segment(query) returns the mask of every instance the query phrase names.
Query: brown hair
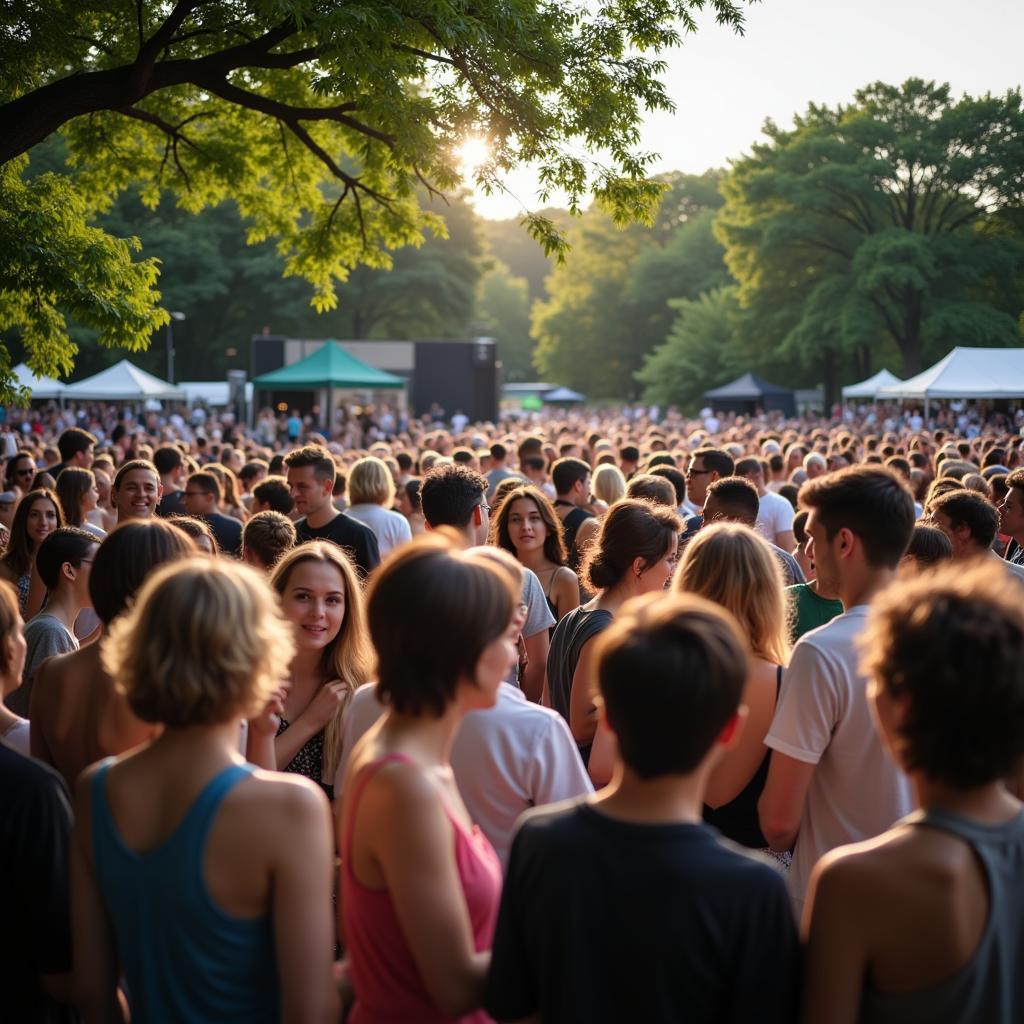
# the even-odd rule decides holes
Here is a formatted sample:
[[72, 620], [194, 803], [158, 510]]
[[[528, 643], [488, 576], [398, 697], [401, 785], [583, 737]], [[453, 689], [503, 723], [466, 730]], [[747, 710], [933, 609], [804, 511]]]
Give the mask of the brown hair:
[[5, 641], [22, 628], [18, 595], [13, 585], [5, 580], [0, 580], [0, 675], [5, 676], [11, 670]]
[[90, 469], [71, 466], [64, 469], [57, 478], [55, 491], [61, 506], [66, 525], [80, 527], [84, 520], [82, 509], [82, 503], [86, 495], [95, 484], [95, 476]]
[[276, 511], [266, 510], [254, 514], [244, 525], [242, 535], [242, 547], [244, 553], [251, 554], [267, 569], [272, 569], [283, 555], [296, 544], [296, 529], [288, 517]]
[[475, 678], [476, 668], [484, 649], [508, 629], [520, 598], [508, 573], [486, 555], [457, 549], [449, 539], [436, 533], [422, 536], [393, 553], [372, 580], [367, 598], [370, 633], [377, 652], [378, 695], [399, 713], [440, 716], [453, 699], [460, 678]]
[[580, 575], [596, 590], [602, 590], [615, 586], [623, 579], [635, 559], [642, 558], [645, 570], [662, 559], [682, 529], [682, 522], [674, 510], [637, 499], [625, 499], [611, 506], [603, 520], [597, 540], [589, 546]]
[[158, 566], [198, 553], [190, 537], [174, 526], [161, 519], [129, 520], [117, 526], [101, 543], [95, 557], [89, 583], [89, 591], [94, 611], [104, 624], [108, 625], [123, 612], [151, 572]]
[[508, 524], [512, 503], [522, 498], [533, 502], [547, 531], [543, 547], [544, 557], [551, 563], [561, 566], [567, 564], [567, 555], [564, 540], [563, 526], [546, 496], [535, 487], [518, 485], [506, 494], [499, 507], [496, 516], [491, 522], [489, 543], [516, 555], [516, 550], [509, 535]]
[[24, 575], [31, 570], [33, 551], [27, 530], [28, 516], [34, 503], [41, 500], [49, 500], [56, 511], [57, 528], [63, 527], [65, 523], [61, 505], [55, 492], [47, 488], [38, 488], [25, 494], [18, 503], [11, 526], [7, 549], [0, 563], [16, 578]]

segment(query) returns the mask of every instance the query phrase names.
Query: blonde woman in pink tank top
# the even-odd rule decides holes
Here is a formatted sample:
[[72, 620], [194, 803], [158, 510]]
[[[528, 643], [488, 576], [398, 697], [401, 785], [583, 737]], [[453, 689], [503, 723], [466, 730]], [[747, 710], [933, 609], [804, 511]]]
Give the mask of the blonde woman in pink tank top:
[[357, 746], [349, 763], [338, 820], [338, 844], [342, 856], [340, 926], [355, 994], [351, 1024], [489, 1022], [481, 1008], [501, 885], [501, 866], [488, 841], [471, 821], [456, 787], [448, 760], [451, 742], [465, 713], [494, 706], [500, 682], [516, 659], [519, 629], [517, 565], [503, 565], [502, 552], [461, 552], [435, 533], [412, 542], [389, 559], [371, 584], [368, 601], [370, 631], [378, 656], [378, 692], [389, 710]]

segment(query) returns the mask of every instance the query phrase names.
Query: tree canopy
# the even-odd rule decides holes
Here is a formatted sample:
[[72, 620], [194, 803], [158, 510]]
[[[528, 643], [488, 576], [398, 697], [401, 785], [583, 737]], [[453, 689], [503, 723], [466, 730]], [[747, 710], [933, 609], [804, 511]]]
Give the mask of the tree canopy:
[[738, 161], [722, 185], [726, 202], [716, 222], [729, 269], [739, 284], [739, 299], [758, 329], [758, 344], [780, 356], [798, 356], [817, 367], [834, 397], [838, 360], [853, 354], [861, 374], [871, 373], [871, 355], [891, 346], [901, 357], [904, 376], [920, 371], [925, 353], [940, 354], [953, 344], [1011, 344], [1018, 341], [1024, 265], [1024, 241], [1012, 224], [1024, 201], [1024, 112], [1019, 91], [997, 96], [951, 98], [949, 87], [912, 78], [899, 87], [877, 83], [857, 92], [853, 103], [833, 109], [812, 104], [790, 130], [766, 123], [767, 142], [755, 144], [751, 155]]
[[[539, 167], [542, 205], [555, 190], [565, 191], [574, 212], [593, 194], [618, 223], [649, 217], [663, 188], [646, 175], [654, 155], [637, 149], [642, 112], [673, 108], [661, 79], [664, 52], [695, 27], [694, 12], [709, 8], [723, 24], [742, 27], [741, 3], [730, 0], [606, 0], [597, 8], [551, 0], [414, 0], [378, 0], [331, 5], [298, 0], [95, 1], [53, 0], [18, 4], [0, 16], [0, 326], [21, 331], [33, 370], [49, 374], [68, 373], [75, 350], [67, 343], [65, 312], [97, 331], [102, 344], [142, 347], [168, 316], [160, 307], [155, 262], [137, 256], [135, 242], [116, 239], [91, 224], [127, 188], [137, 188], [143, 203], [156, 208], [165, 189], [190, 213], [234, 198], [252, 244], [273, 238], [287, 273], [310, 281], [316, 309], [331, 309], [338, 300], [336, 287], [357, 265], [390, 268], [392, 248], [423, 242], [424, 230], [443, 233], [444, 221], [419, 200], [451, 193], [460, 183], [457, 149], [470, 136], [486, 138], [490, 156], [473, 174], [479, 189], [501, 189], [504, 173], [524, 162]], [[26, 153], [57, 131], [66, 138], [72, 175], [45, 174], [25, 181]], [[565, 237], [551, 218], [526, 212], [526, 227], [548, 252], [564, 253]], [[0, 389], [9, 394], [8, 369], [0, 362]]]

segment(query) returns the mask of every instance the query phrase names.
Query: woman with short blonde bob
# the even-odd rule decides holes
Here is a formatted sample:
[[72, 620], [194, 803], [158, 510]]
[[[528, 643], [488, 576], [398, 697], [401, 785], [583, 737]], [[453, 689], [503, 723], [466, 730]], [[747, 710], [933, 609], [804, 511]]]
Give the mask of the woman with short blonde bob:
[[789, 658], [787, 608], [780, 565], [767, 543], [748, 527], [731, 522], [705, 526], [687, 546], [672, 588], [675, 592], [696, 594], [726, 609], [736, 618], [750, 645], [751, 667], [742, 698], [746, 718], [736, 743], [713, 769], [705, 795], [705, 820], [717, 827], [726, 837], [751, 848], [767, 849], [758, 821], [757, 803], [766, 780], [770, 754], [763, 742], [773, 718], [783, 669]]
[[382, 460], [372, 455], [357, 460], [350, 469], [348, 480], [350, 506], [346, 513], [370, 528], [377, 538], [381, 558], [386, 557], [391, 551], [412, 539], [411, 528], [406, 518], [392, 509], [395, 499], [395, 484], [391, 472]]
[[[122, 1020], [125, 997], [134, 1020], [159, 1020], [276, 1022], [282, 1020], [337, 1021], [338, 1002], [331, 976], [330, 886], [333, 854], [328, 803], [316, 786], [303, 779], [262, 772], [245, 763], [236, 750], [241, 720], [263, 708], [285, 671], [293, 650], [292, 632], [269, 588], [252, 569], [230, 561], [193, 558], [160, 569], [145, 584], [133, 609], [112, 624], [103, 652], [104, 665], [139, 718], [165, 728], [151, 744], [89, 768], [78, 780], [72, 865], [75, 995], [88, 1020]], [[125, 994], [117, 991], [120, 976], [126, 978]]]
[[250, 730], [249, 758], [262, 766], [301, 774], [319, 783], [332, 800], [335, 777], [341, 755], [344, 717], [354, 690], [372, 678], [373, 651], [367, 630], [363, 596], [354, 567], [341, 548], [331, 542], [312, 541], [294, 548], [279, 560], [269, 582], [279, 596], [285, 617], [293, 624], [294, 654], [284, 678], [289, 679], [276, 736], [265, 737], [258, 723]]

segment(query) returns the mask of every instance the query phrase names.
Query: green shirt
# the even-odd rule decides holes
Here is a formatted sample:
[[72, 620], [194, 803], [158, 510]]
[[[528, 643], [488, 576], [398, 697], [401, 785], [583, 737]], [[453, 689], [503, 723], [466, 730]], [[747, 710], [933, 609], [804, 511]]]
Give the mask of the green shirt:
[[827, 599], [818, 595], [807, 582], [786, 587], [791, 609], [791, 620], [790, 624], [791, 642], [795, 644], [803, 635], [829, 622], [843, 611], [843, 605], [839, 600]]

